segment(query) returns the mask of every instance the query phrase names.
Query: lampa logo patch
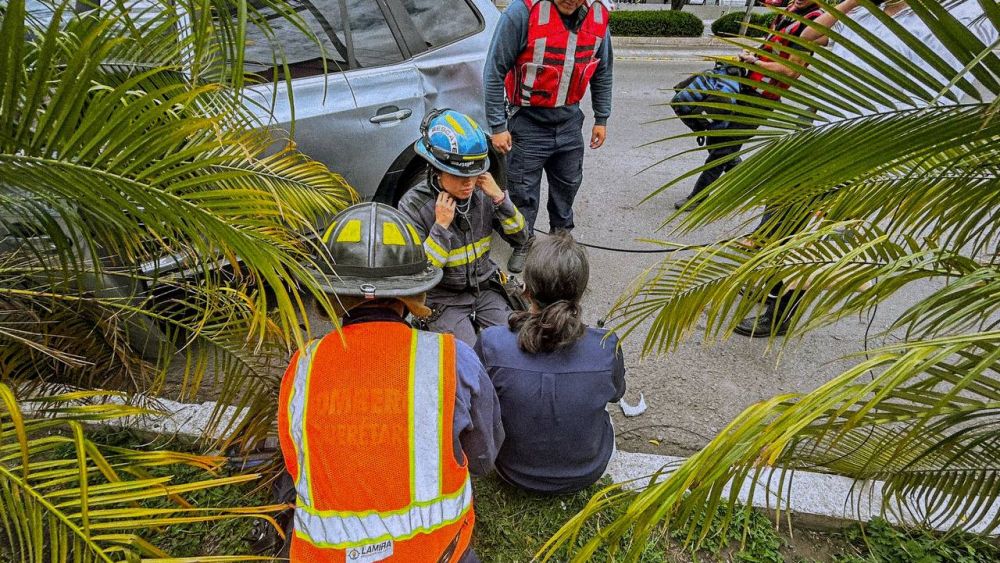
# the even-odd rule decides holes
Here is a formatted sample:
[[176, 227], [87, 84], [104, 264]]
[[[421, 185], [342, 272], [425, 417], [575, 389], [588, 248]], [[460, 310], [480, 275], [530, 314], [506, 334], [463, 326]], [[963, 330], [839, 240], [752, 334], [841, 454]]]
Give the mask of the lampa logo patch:
[[356, 547], [347, 552], [347, 561], [351, 563], [370, 563], [384, 560], [393, 555], [394, 549], [394, 543], [391, 539], [380, 542]]

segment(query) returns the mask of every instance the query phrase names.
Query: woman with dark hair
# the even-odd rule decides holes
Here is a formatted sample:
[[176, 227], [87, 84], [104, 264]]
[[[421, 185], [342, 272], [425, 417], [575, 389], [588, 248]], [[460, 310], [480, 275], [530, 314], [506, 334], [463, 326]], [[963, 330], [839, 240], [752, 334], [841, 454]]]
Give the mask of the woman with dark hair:
[[624, 364], [616, 336], [582, 324], [580, 303], [588, 282], [589, 266], [585, 252], [566, 232], [535, 239], [527, 253], [524, 272], [526, 297], [531, 303], [530, 309], [511, 315], [508, 326], [493, 326], [482, 331], [475, 348], [491, 379], [501, 404], [501, 415], [506, 437], [496, 460], [497, 471], [504, 480], [526, 490], [544, 493], [567, 493], [584, 489], [601, 478], [614, 450], [614, 432], [606, 405], [618, 401], [625, 392]]

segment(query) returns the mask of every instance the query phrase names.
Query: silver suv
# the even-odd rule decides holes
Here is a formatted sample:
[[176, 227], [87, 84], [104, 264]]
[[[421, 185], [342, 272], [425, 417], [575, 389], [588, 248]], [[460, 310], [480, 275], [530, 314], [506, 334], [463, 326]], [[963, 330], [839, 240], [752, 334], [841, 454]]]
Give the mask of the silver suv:
[[[295, 116], [294, 137], [301, 151], [344, 176], [363, 198], [393, 203], [419, 178], [424, 164], [412, 149], [425, 114], [432, 108], [449, 107], [471, 115], [485, 127], [482, 75], [488, 46], [500, 13], [490, 0], [288, 0], [323, 43], [323, 49], [279, 17], [270, 22], [286, 57], [291, 80]], [[292, 119], [285, 78], [279, 71], [276, 97], [272, 82], [251, 87], [251, 97], [261, 105], [257, 116], [271, 124], [289, 130]], [[249, 30], [245, 69], [271, 81], [275, 76], [271, 47], [258, 29]], [[323, 53], [329, 73], [324, 77]]]

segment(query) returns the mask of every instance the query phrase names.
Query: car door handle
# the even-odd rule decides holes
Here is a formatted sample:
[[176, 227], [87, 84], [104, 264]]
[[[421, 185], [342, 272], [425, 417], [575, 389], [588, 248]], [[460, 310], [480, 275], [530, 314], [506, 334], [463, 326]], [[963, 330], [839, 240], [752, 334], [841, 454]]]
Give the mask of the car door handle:
[[374, 124], [377, 124], [404, 120], [412, 115], [412, 111], [409, 109], [402, 109], [394, 112], [381, 114], [377, 114], [371, 117], [369, 121]]

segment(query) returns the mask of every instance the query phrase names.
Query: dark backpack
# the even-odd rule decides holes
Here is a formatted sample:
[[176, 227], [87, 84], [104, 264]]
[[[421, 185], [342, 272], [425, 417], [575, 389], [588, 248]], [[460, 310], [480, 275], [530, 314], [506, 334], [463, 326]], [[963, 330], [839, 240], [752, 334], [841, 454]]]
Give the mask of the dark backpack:
[[708, 130], [726, 128], [729, 124], [723, 117], [733, 112], [721, 109], [690, 105], [695, 102], [715, 102], [735, 105], [737, 101], [734, 96], [742, 91], [741, 84], [732, 77], [745, 75], [744, 69], [718, 61], [713, 69], [692, 75], [675, 86], [676, 92], [670, 103], [675, 113], [687, 127], [697, 132]]

